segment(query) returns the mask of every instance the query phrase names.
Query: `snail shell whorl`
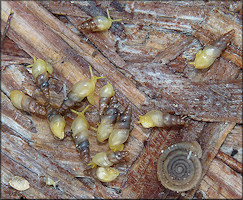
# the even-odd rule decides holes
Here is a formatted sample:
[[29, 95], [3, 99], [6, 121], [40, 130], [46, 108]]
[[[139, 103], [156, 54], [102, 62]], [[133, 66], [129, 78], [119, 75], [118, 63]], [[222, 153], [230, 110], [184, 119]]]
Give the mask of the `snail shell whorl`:
[[184, 125], [185, 123], [185, 121], [178, 116], [172, 115], [171, 114], [162, 112], [158, 110], [151, 110], [143, 116], [140, 116], [140, 121], [139, 119], [138, 123], [141, 123], [144, 128], [159, 127], [167, 127]]
[[114, 96], [115, 93], [113, 88], [111, 84], [108, 81], [107, 84], [101, 88], [100, 92], [99, 93], [99, 99], [100, 97], [99, 104], [99, 114], [102, 115], [103, 115], [103, 114], [105, 110], [108, 106], [111, 100], [111, 97]]
[[44, 106], [42, 106], [35, 101], [35, 100], [30, 97], [26, 95], [22, 92], [18, 90], [13, 90], [15, 91], [11, 91], [10, 96], [11, 101], [13, 105], [17, 108], [27, 112], [29, 113], [33, 113], [44, 116], [46, 115], [46, 110]]
[[180, 126], [185, 124], [185, 122], [181, 117], [169, 114], [170, 113], [164, 113], [164, 120], [163, 118], [164, 126], [167, 127], [176, 126]]
[[33, 77], [35, 80], [37, 85], [43, 92], [46, 98], [49, 99], [49, 85], [48, 83], [49, 79], [49, 75], [53, 73], [53, 67], [48, 63], [41, 59], [37, 59], [36, 61], [35, 57], [33, 57], [34, 61], [34, 63], [30, 65], [26, 66], [28, 67], [31, 67], [32, 65], [32, 73]]
[[119, 161], [126, 157], [128, 155], [128, 151], [119, 151], [115, 152], [109, 151], [107, 154], [107, 156], [112, 163], [114, 164], [119, 163]]
[[219, 38], [219, 39], [212, 43], [212, 47], [213, 46], [218, 49], [222, 52], [225, 48], [226, 50], [226, 48], [228, 44], [231, 40], [235, 32], [235, 31], [233, 28], [232, 30], [226, 33]]
[[49, 78], [49, 74], [46, 72], [44, 72], [44, 73], [37, 76], [36, 81], [37, 86], [41, 89], [47, 99], [49, 99], [49, 82], [48, 84]]
[[97, 133], [97, 138], [99, 142], [103, 142], [104, 140], [108, 139], [113, 129], [116, 122], [116, 121], [118, 114], [118, 109], [116, 108], [117, 100], [113, 99], [109, 106], [106, 110], [104, 114], [104, 115], [101, 116], [101, 122], [98, 128]]
[[77, 26], [78, 30], [93, 30], [97, 28], [97, 27], [92, 17], [91, 19], [89, 19], [85, 21], [79, 25]]
[[98, 31], [104, 31], [109, 29], [112, 23], [112, 20], [109, 19], [103, 16], [95, 16], [95, 17], [84, 22], [80, 25], [79, 24], [78, 29], [85, 30], [90, 30], [95, 32]]
[[157, 172], [158, 178], [164, 187], [177, 192], [187, 191], [193, 188], [199, 181], [201, 177], [202, 171], [201, 163], [199, 158], [202, 154], [201, 148], [199, 144], [195, 141], [193, 142], [183, 142], [175, 144], [167, 148], [162, 154], [159, 158], [157, 168]]
[[199, 50], [196, 55], [195, 61], [188, 63], [193, 65], [198, 69], [202, 69], [210, 67], [214, 62], [221, 54], [223, 50], [225, 50], [228, 44], [231, 40], [235, 32], [236, 31], [232, 30], [222, 36], [217, 40], [210, 45], [207, 45], [203, 50]]
[[90, 165], [92, 165], [92, 168], [94, 168], [98, 166], [105, 167], [109, 167], [115, 164], [119, 163], [119, 161], [123, 159], [123, 158], [127, 156], [128, 152], [126, 151], [119, 151], [115, 152], [109, 151], [107, 152], [100, 152], [96, 154], [93, 158], [91, 163], [87, 164]]
[[76, 117], [71, 126], [71, 129], [73, 133], [72, 136], [74, 140], [77, 150], [80, 152], [81, 156], [81, 157], [85, 162], [89, 162], [90, 158], [89, 145], [89, 135], [88, 131], [89, 127], [89, 124], [86, 119], [84, 115], [84, 113], [87, 109], [90, 106], [86, 106], [86, 108], [81, 112], [79, 112], [72, 110], [71, 111], [79, 115]]
[[124, 147], [124, 145], [123, 143], [128, 139], [130, 130], [131, 118], [132, 112], [132, 108], [130, 104], [124, 111], [116, 123], [112, 132], [109, 138], [109, 146], [112, 151], [122, 151]]

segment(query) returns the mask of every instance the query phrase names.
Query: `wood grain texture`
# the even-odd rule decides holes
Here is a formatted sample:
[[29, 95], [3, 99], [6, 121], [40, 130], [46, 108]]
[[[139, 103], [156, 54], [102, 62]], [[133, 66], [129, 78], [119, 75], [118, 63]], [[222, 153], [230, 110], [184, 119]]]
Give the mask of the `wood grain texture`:
[[[51, 199], [104, 198], [192, 198], [202, 194], [209, 198], [240, 198], [242, 181], [240, 174], [233, 170], [229, 163], [216, 158], [220, 147], [226, 146], [227, 148], [238, 147], [234, 139], [239, 140], [242, 120], [242, 78], [241, 43], [240, 2], [224, 1], [216, 2], [210, 1], [206, 2], [170, 1], [166, 2], [98, 1], [74, 1], [70, 2], [52, 1], [37, 2], [33, 1], [3, 1], [1, 9], [1, 28], [3, 32], [10, 10], [14, 13], [2, 50], [1, 106], [2, 106], [1, 126], [2, 136], [2, 186], [1, 197], [6, 198], [47, 198]], [[98, 113], [98, 99], [99, 89], [109, 81], [114, 87], [119, 104], [119, 109], [121, 113], [129, 103], [133, 107], [132, 130], [128, 140], [125, 144], [125, 150], [130, 151], [126, 161], [115, 166], [121, 174], [111, 183], [102, 183], [96, 179], [82, 161], [71, 137], [67, 136], [63, 141], [56, 140], [52, 135], [46, 118], [41, 118], [16, 109], [9, 100], [10, 91], [18, 89], [41, 101], [41, 93], [35, 84], [30, 71], [25, 66], [32, 63], [32, 56], [50, 61], [54, 69], [50, 82], [51, 102], [59, 107], [72, 85], [81, 80], [86, 80], [90, 78], [88, 66], [91, 65], [95, 75], [107, 78], [98, 80], [95, 91], [95, 106], [90, 106], [86, 114], [88, 122], [94, 127], [99, 120]], [[203, 175], [199, 184], [190, 191], [183, 193], [174, 192], [164, 188], [159, 182], [156, 175], [157, 160], [163, 149], [178, 142], [198, 140], [204, 153], [201, 160], [203, 167]], [[233, 40], [218, 60], [207, 70], [197, 70], [187, 63], [193, 60], [198, 50], [232, 28], [236, 30]], [[145, 129], [137, 123], [139, 117], [152, 109], [157, 109], [185, 117], [186, 127], [166, 129], [157, 128]], [[113, 24], [108, 32], [94, 33], [76, 29], [78, 24], [94, 16], [105, 15], [108, 7], [112, 19], [123, 19]], [[18, 175], [30, 181], [30, 190], [19, 192], [10, 187], [8, 183], [11, 177]], [[98, 144], [95, 131], [90, 130], [90, 144], [91, 158], [98, 152], [109, 150], [108, 144]], [[70, 131], [70, 127], [75, 115], [69, 112], [66, 116], [66, 132]], [[51, 186], [47, 186], [45, 182], [48, 177], [56, 181], [60, 180], [56, 189]], [[88, 103], [85, 99], [79, 110], [83, 109]], [[237, 185], [231, 188], [231, 185], [235, 178]]]
[[237, 173], [230, 168], [225, 164], [221, 162], [217, 159], [214, 159], [212, 163], [207, 174], [204, 178], [201, 184], [200, 189], [206, 193], [207, 195], [206, 199], [207, 198], [211, 199], [212, 198], [229, 199], [227, 198], [241, 199], [242, 197], [242, 178], [241, 174]]

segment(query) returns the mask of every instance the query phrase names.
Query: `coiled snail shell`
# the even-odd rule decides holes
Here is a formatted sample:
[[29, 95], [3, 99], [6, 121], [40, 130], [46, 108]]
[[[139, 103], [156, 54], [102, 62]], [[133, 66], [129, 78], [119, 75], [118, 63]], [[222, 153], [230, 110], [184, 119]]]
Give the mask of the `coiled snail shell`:
[[109, 138], [109, 137], [112, 132], [117, 119], [118, 113], [118, 109], [116, 108], [117, 102], [118, 101], [114, 98], [113, 98], [109, 106], [105, 111], [104, 115], [101, 116], [101, 122], [98, 127], [97, 132], [97, 140], [100, 142], [102, 142]]
[[181, 192], [183, 191], [187, 191], [193, 188], [199, 182], [201, 177], [202, 171], [201, 163], [199, 159], [202, 155], [202, 151], [200, 145], [195, 141], [191, 142], [183, 142], [175, 144], [171, 146], [164, 150], [162, 154], [158, 160], [157, 171], [157, 175], [159, 180], [165, 188], [167, 188], [173, 191]]
[[35, 57], [33, 57], [34, 63], [30, 65], [26, 66], [28, 67], [32, 67], [32, 75], [34, 79], [35, 80], [37, 85], [42, 91], [47, 99], [49, 99], [49, 82], [48, 84], [50, 74], [54, 73], [53, 72], [53, 67], [48, 63], [41, 59], [37, 59], [37, 61]]
[[212, 45], [207, 45], [203, 50], [199, 50], [196, 55], [195, 61], [193, 62], [189, 62], [189, 64], [191, 64], [195, 66], [195, 68], [200, 69], [204, 69], [210, 67], [214, 62], [221, 54], [224, 49], [225, 51], [225, 49], [233, 36], [235, 31], [233, 30], [230, 31], [222, 36], [216, 41], [211, 44]]
[[94, 76], [92, 70], [91, 66], [89, 66], [91, 77], [89, 81], [85, 80], [85, 81], [82, 80], [73, 85], [71, 92], [68, 94], [68, 98], [65, 100], [64, 101], [59, 110], [60, 113], [62, 113], [71, 107], [75, 105], [76, 102], [80, 102], [86, 97], [91, 104], [94, 105], [94, 92], [96, 83], [98, 79], [104, 78], [106, 77], [100, 77]]
[[10, 99], [13, 105], [17, 108], [21, 110], [25, 111], [29, 113], [33, 113], [38, 115], [45, 116], [46, 114], [46, 110], [44, 106], [42, 106], [33, 99], [30, 97], [26, 95], [21, 91], [17, 90], [12, 90], [10, 94]]
[[143, 116], [139, 116], [140, 118], [140, 120], [136, 123], [141, 123], [144, 128], [159, 127], [167, 127], [184, 125], [185, 123], [185, 121], [179, 117], [178, 116], [170, 115], [172, 114], [162, 112], [158, 110], [154, 110], [150, 111]]
[[77, 114], [79, 116], [77, 117], [76, 117], [71, 126], [72, 134], [73, 139], [74, 139], [77, 150], [80, 152], [81, 156], [81, 158], [83, 158], [85, 162], [88, 162], [89, 160], [89, 135], [88, 131], [89, 127], [89, 124], [86, 119], [84, 115], [85, 111], [88, 109], [89, 105], [81, 112], [78, 112], [74, 110], [70, 110], [73, 112]]
[[131, 120], [132, 110], [131, 105], [129, 105], [124, 111], [119, 118], [116, 123], [110, 136], [109, 137], [109, 141], [108, 139], [110, 149], [115, 152], [117, 151], [121, 151], [124, 149], [124, 145], [123, 143], [127, 140], [129, 136]]
[[94, 32], [100, 31], [104, 31], [108, 30], [111, 26], [112, 22], [116, 21], [120, 21], [121, 19], [112, 20], [110, 17], [108, 9], [107, 10], [107, 14], [108, 18], [107, 18], [103, 16], [96, 16], [91, 19], [84, 22], [80, 25], [79, 24], [78, 29], [90, 30]]
[[103, 114], [105, 110], [108, 106], [110, 102], [112, 95], [113, 97], [115, 93], [113, 88], [111, 84], [108, 81], [107, 84], [100, 89], [99, 98], [99, 114], [102, 115], [103, 115]]
[[94, 168], [98, 166], [105, 167], [109, 167], [117, 163], [125, 157], [127, 156], [128, 152], [126, 151], [119, 151], [115, 152], [110, 151], [106, 152], [100, 152], [96, 154], [93, 158], [91, 163], [87, 164], [89, 165], [92, 165], [92, 168]]

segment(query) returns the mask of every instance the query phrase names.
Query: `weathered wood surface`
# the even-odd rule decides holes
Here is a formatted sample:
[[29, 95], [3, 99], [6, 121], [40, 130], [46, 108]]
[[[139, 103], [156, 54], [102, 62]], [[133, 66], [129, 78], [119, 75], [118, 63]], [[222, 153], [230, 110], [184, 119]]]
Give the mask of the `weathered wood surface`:
[[[14, 14], [2, 51], [2, 78], [1, 97], [2, 114], [1, 118], [2, 144], [2, 198], [73, 198], [191, 198], [201, 192], [209, 198], [240, 198], [242, 192], [241, 187], [242, 183], [241, 174], [237, 173], [230, 164], [215, 157], [222, 143], [239, 129], [242, 118], [241, 52], [241, 2], [224, 1], [220, 2], [146, 2], [116, 1], [108, 2], [96, 1], [58, 2], [51, 1], [35, 2], [31, 1], [11, 2], [3, 1], [1, 10], [2, 32], [11, 10]], [[32, 62], [31, 55], [51, 62], [54, 68], [52, 92], [52, 101], [59, 104], [75, 82], [89, 78], [88, 64], [91, 64], [95, 74], [104, 75], [106, 79], [98, 81], [95, 96], [95, 106], [90, 107], [87, 113], [88, 122], [94, 126], [98, 121], [97, 113], [98, 91], [108, 81], [114, 85], [121, 112], [128, 103], [133, 106], [132, 131], [124, 149], [130, 152], [126, 162], [117, 165], [120, 175], [114, 182], [102, 184], [84, 171], [88, 167], [82, 162], [71, 138], [67, 137], [62, 141], [57, 141], [53, 137], [46, 119], [22, 112], [13, 107], [9, 99], [10, 90], [19, 89], [30, 95], [39, 98], [40, 91], [35, 85], [30, 72], [24, 66]], [[203, 153], [202, 161], [204, 177], [197, 187], [185, 193], [178, 193], [167, 190], [158, 182], [156, 174], [156, 162], [162, 150], [175, 142], [197, 140], [202, 147]], [[209, 69], [201, 71], [195, 69], [187, 63], [194, 59], [196, 52], [204, 45], [209, 43], [231, 29], [235, 29], [236, 33], [231, 44]], [[187, 126], [180, 129], [145, 129], [136, 123], [139, 114], [143, 114], [151, 109], [158, 109], [187, 117]], [[77, 25], [92, 16], [106, 14], [105, 9], [109, 7], [111, 18], [116, 19], [121, 18], [122, 22], [114, 23], [108, 32], [100, 33], [93, 33], [86, 31], [79, 33], [76, 29]], [[19, 192], [9, 186], [8, 181], [13, 175], [22, 176], [30, 182], [31, 189]], [[90, 142], [91, 157], [100, 151], [108, 150], [107, 144], [101, 145], [96, 142], [95, 131], [91, 131]], [[45, 184], [47, 177], [60, 181], [56, 190], [52, 187]], [[68, 114], [66, 130], [68, 131], [75, 115]], [[228, 179], [236, 179], [239, 184], [234, 189]], [[212, 185], [216, 179], [217, 185]], [[63, 89], [65, 84], [67, 91]]]

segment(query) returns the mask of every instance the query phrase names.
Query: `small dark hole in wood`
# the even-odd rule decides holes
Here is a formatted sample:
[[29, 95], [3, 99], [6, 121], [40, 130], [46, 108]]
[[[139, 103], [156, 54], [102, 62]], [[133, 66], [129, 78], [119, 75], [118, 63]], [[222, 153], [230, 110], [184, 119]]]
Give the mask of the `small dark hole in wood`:
[[238, 150], [234, 149], [233, 148], [231, 155], [232, 156], [236, 155], [238, 152]]

